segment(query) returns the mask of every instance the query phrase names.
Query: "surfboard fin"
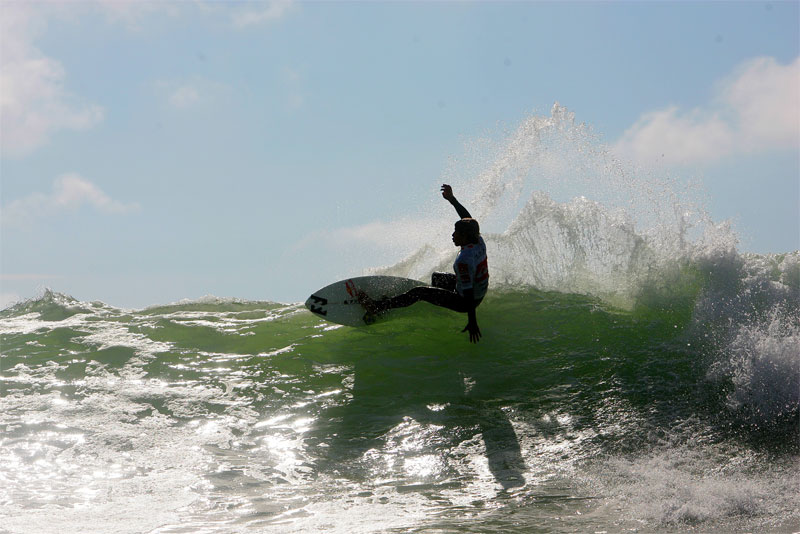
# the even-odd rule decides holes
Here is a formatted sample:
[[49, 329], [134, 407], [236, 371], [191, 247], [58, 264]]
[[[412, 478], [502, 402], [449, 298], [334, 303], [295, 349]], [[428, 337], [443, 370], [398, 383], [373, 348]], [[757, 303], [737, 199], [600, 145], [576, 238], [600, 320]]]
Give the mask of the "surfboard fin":
[[368, 311], [363, 315], [363, 320], [366, 325], [370, 325], [375, 323], [378, 319], [377, 315], [374, 314]]

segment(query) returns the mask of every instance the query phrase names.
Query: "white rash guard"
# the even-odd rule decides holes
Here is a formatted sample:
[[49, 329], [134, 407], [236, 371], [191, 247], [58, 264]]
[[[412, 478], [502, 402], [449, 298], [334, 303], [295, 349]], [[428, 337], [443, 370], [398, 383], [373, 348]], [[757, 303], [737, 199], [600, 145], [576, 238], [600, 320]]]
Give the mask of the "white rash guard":
[[488, 261], [485, 244], [483, 238], [479, 236], [479, 242], [476, 244], [471, 244], [463, 246], [453, 265], [456, 276], [456, 289], [459, 295], [464, 296], [464, 291], [468, 289], [473, 289], [474, 299], [478, 300], [483, 298], [487, 292], [489, 275], [488, 268]]

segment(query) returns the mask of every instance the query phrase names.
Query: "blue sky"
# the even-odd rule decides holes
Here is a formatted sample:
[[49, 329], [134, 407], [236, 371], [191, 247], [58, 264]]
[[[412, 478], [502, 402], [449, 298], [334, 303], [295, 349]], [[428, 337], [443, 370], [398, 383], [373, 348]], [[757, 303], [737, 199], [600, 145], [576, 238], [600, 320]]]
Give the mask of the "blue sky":
[[764, 253], [800, 249], [799, 203], [800, 47], [798, 2], [623, 3], [293, 2], [86, 2], [54, 3], [2, 2], [2, 14], [2, 213], [0, 275], [2, 304], [35, 295], [44, 286], [87, 300], [101, 300], [117, 306], [136, 307], [210, 295], [297, 302], [318, 287], [388, 256], [372, 254], [368, 243], [355, 243], [359, 254], [332, 251], [316, 243], [333, 228], [374, 228], [415, 211], [434, 197], [450, 161], [463, 155], [465, 143], [516, 125], [533, 114], [547, 115], [556, 100], [570, 110], [622, 158], [701, 182], [708, 195], [707, 209], [716, 221], [731, 219], [740, 236], [740, 250]]

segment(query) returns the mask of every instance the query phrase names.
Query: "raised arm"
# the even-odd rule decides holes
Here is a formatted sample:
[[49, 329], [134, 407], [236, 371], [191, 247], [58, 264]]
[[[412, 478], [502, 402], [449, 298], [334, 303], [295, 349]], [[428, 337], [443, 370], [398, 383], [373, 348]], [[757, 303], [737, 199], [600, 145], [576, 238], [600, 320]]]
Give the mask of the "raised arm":
[[471, 218], [471, 216], [467, 209], [462, 206], [453, 195], [452, 188], [449, 184], [443, 184], [441, 187], [442, 196], [451, 203], [458, 213], [459, 217], [464, 218]]

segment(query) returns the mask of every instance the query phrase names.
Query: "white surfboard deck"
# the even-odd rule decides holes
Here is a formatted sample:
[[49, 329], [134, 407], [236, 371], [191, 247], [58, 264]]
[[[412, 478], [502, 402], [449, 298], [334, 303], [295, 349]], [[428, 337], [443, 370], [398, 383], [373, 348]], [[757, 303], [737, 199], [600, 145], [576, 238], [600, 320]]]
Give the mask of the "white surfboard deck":
[[[371, 299], [376, 300], [386, 297], [393, 297], [401, 294], [415, 287], [424, 286], [423, 282], [406, 278], [390, 276], [363, 276], [343, 280], [329, 285], [313, 293], [305, 302], [305, 306], [314, 314], [327, 321], [348, 326], [366, 326], [364, 319], [366, 311], [358, 302], [356, 295], [356, 290], [364, 291]], [[391, 315], [391, 312], [381, 315], [379, 321]]]

